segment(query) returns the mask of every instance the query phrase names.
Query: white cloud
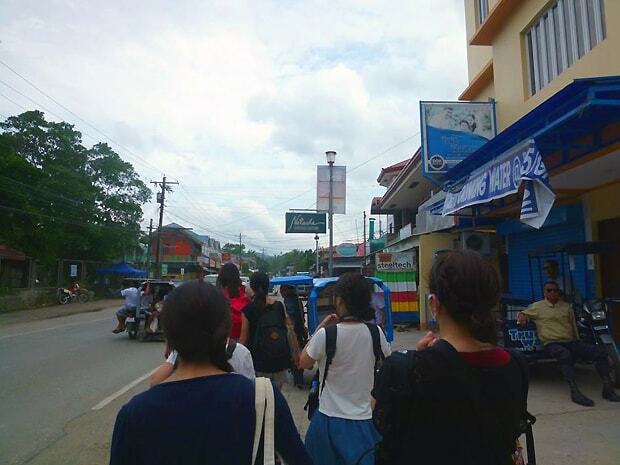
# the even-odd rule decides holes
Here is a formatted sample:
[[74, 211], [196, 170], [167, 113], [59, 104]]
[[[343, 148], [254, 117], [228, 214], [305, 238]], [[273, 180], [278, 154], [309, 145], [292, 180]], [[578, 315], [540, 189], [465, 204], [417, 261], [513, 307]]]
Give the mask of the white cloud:
[[[223, 240], [234, 240], [240, 231], [255, 248], [266, 245], [268, 254], [295, 246], [314, 247], [312, 236], [284, 236], [283, 215], [288, 208], [310, 208], [314, 205], [315, 165], [324, 163], [324, 150], [338, 150], [338, 162], [348, 165], [350, 170], [417, 132], [419, 99], [454, 99], [466, 84], [465, 36], [462, 0], [394, 2], [348, 0], [340, 2], [242, 1], [192, 1], [140, 0], [133, 2], [78, 2], [33, 0], [4, 2], [0, 26], [0, 58], [122, 145], [111, 143], [148, 181], [164, 174], [183, 183], [169, 197], [169, 213], [189, 220], [197, 231], [209, 232]], [[369, 209], [370, 199], [384, 191], [375, 184], [380, 168], [409, 157], [420, 143], [414, 138], [348, 174], [348, 216], [336, 216], [336, 242], [361, 235], [361, 211]], [[0, 65], [1, 78], [101, 141], [105, 138], [58, 107]], [[22, 111], [0, 97], [0, 114], [7, 115]], [[32, 104], [0, 84], [0, 91], [30, 109]], [[156, 203], [144, 206], [146, 222], [152, 216]]]

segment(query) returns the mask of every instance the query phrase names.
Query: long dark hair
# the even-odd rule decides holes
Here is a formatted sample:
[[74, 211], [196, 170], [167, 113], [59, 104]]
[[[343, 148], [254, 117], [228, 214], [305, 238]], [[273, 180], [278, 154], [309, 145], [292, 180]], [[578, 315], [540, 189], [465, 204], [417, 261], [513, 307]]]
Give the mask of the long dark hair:
[[374, 318], [374, 312], [371, 306], [371, 292], [367, 280], [359, 273], [353, 272], [349, 272], [341, 275], [336, 284], [335, 291], [335, 295], [343, 300], [349, 315], [353, 316], [364, 321], [370, 320]]
[[269, 278], [267, 274], [261, 271], [257, 271], [251, 275], [250, 280], [250, 286], [254, 293], [253, 301], [258, 308], [262, 310], [266, 305], [267, 294], [269, 289]]
[[437, 259], [432, 268], [429, 283], [430, 292], [436, 295], [440, 303], [456, 323], [465, 326], [473, 337], [482, 342], [496, 343], [496, 322], [492, 310], [498, 303], [500, 292], [500, 281], [497, 271], [478, 252], [468, 251], [455, 251], [444, 255]]
[[236, 265], [230, 262], [223, 265], [220, 271], [216, 283], [219, 288], [226, 289], [230, 298], [235, 298], [239, 296], [242, 283], [239, 271]]
[[226, 344], [231, 324], [231, 313], [228, 301], [221, 290], [210, 284], [199, 281], [189, 281], [171, 292], [164, 303], [161, 319], [166, 337], [171, 348], [177, 351], [182, 359], [193, 362], [208, 362], [220, 369], [228, 372], [232, 371], [226, 355]]

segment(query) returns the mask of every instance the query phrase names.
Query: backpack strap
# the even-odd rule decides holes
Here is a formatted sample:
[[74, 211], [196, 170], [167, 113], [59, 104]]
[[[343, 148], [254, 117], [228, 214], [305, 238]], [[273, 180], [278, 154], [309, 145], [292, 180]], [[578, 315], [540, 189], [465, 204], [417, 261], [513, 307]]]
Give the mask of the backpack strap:
[[230, 338], [226, 347], [226, 356], [227, 360], [231, 359], [236, 348], [237, 342], [235, 339]]
[[376, 324], [370, 323], [365, 322], [365, 324], [368, 328], [370, 332], [372, 340], [373, 347], [373, 351], [375, 358], [375, 369], [377, 364], [385, 359], [381, 346], [379, 330], [378, 326]]
[[323, 378], [320, 393], [322, 393], [325, 386], [325, 383], [328, 375], [329, 367], [332, 362], [335, 355], [336, 349], [337, 329], [337, 325], [332, 325], [325, 328], [326, 337], [325, 341], [326, 345], [326, 360], [325, 364]]

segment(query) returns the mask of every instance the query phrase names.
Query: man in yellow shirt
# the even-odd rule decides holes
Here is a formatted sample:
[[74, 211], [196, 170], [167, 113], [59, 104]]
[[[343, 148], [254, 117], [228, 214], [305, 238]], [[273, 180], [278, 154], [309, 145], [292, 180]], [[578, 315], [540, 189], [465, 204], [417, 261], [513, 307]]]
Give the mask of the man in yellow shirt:
[[558, 361], [564, 377], [571, 389], [571, 398], [573, 402], [586, 406], [593, 406], [594, 402], [579, 391], [575, 381], [574, 362], [576, 358], [594, 362], [596, 368], [604, 383], [602, 397], [613, 402], [620, 402], [620, 397], [615, 393], [610, 376], [610, 367], [606, 350], [600, 346], [579, 341], [579, 337], [574, 313], [570, 305], [560, 299], [560, 289], [555, 281], [547, 281], [544, 286], [544, 293], [545, 299], [534, 303], [529, 308], [518, 314], [517, 322], [521, 325], [526, 324], [530, 319], [535, 322], [539, 338], [549, 354]]

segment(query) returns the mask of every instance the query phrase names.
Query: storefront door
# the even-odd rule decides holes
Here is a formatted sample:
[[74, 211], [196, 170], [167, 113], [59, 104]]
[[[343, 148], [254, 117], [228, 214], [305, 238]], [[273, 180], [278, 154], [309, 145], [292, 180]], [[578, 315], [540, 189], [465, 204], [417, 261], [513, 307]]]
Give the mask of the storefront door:
[[[616, 249], [611, 252], [601, 256], [601, 271], [602, 297], [620, 297], [620, 218], [609, 219], [598, 223], [599, 237], [600, 241], [612, 242], [616, 244]], [[620, 341], [620, 303], [612, 303], [612, 308], [614, 325], [613, 330], [614, 338], [616, 342]]]

